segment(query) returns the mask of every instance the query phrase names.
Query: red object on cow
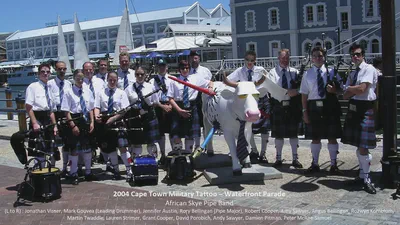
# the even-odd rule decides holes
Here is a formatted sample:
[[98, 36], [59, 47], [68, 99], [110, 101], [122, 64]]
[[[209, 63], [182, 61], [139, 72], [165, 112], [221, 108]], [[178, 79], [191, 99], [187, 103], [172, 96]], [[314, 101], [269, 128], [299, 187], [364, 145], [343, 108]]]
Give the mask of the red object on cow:
[[261, 116], [265, 117], [266, 118], [270, 118], [270, 114], [268, 114], [265, 112], [261, 110], [260, 109]]
[[202, 88], [192, 84], [191, 83], [180, 80], [177, 78], [173, 76], [169, 76], [169, 78], [173, 80], [189, 87], [206, 94], [212, 96], [216, 95], [217, 94], [213, 91], [206, 88]]

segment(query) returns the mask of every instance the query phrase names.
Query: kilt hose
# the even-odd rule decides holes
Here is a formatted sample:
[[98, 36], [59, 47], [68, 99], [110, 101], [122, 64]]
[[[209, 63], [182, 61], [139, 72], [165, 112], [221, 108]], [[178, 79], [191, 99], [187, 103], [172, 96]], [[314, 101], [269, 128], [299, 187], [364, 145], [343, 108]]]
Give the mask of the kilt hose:
[[[308, 100], [308, 116], [311, 124], [306, 124], [305, 131], [305, 139], [317, 140], [320, 139], [336, 139], [342, 137], [342, 129], [340, 119], [340, 114], [333, 112], [333, 113], [326, 110], [326, 107], [324, 107], [328, 102], [324, 100]], [[321, 103], [322, 101], [323, 106], [318, 106], [317, 104]]]
[[184, 102], [180, 101], [175, 102], [177, 103], [179, 107], [185, 110], [191, 111], [191, 116], [188, 118], [184, 118], [179, 115], [176, 111], [173, 111], [172, 116], [172, 121], [171, 128], [170, 137], [174, 138], [178, 137], [179, 138], [186, 138], [191, 139], [195, 137], [200, 137], [201, 131], [200, 132], [199, 117], [196, 102], [194, 101], [190, 101], [190, 106], [189, 108], [185, 108], [183, 107], [183, 103]]
[[342, 143], [351, 145], [357, 147], [369, 149], [374, 149], [376, 146], [375, 120], [374, 115], [374, 101], [370, 101], [350, 100], [349, 104], [349, 108], [344, 125], [343, 134], [341, 141]]
[[[122, 130], [118, 130], [118, 128], [122, 128], [126, 126], [120, 121], [116, 123], [109, 125], [105, 124], [109, 117], [103, 117], [103, 121], [102, 123], [98, 123], [95, 125], [96, 129], [97, 144], [104, 153], [110, 153], [116, 151], [116, 148], [127, 147], [129, 146], [128, 139], [128, 135], [126, 131], [121, 129]], [[107, 114], [107, 112], [102, 112], [102, 114]]]
[[[172, 112], [167, 113], [162, 109], [159, 107], [155, 107], [155, 111], [157, 118], [159, 126], [159, 130], [160, 136], [164, 136], [165, 133], [170, 133], [172, 120]], [[168, 102], [159, 102], [164, 105], [169, 104]]]
[[302, 116], [296, 115], [291, 105], [283, 106], [284, 102], [280, 102], [276, 100], [271, 100], [273, 101], [272, 105], [271, 122], [271, 136], [277, 138], [298, 138], [299, 123]]
[[130, 109], [125, 115], [125, 119], [127, 119], [128, 136], [128, 140], [129, 144], [134, 145], [149, 144], [153, 144], [159, 140], [160, 138], [159, 125], [154, 108], [155, 107], [150, 107], [146, 110], [149, 111], [138, 118], [132, 119], [133, 117], [137, 117], [140, 113], [140, 109]]
[[[261, 115], [261, 117], [259, 120], [252, 124], [252, 130], [253, 134], [259, 134], [259, 133], [263, 134], [267, 134], [271, 129], [270, 118], [264, 117], [266, 116]], [[259, 99], [258, 104], [258, 108], [267, 114], [270, 114], [271, 112], [271, 108], [268, 96], [266, 94], [266, 96]]]

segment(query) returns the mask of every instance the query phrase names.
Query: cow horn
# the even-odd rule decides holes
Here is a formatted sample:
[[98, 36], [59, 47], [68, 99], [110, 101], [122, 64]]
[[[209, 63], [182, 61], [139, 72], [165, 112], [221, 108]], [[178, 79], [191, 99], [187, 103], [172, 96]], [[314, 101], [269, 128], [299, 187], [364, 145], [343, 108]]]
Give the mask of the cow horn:
[[239, 85], [237, 84], [239, 83], [231, 81], [227, 79], [226, 73], [224, 70], [223, 75], [223, 80], [224, 84], [226, 84], [228, 86], [235, 88]]

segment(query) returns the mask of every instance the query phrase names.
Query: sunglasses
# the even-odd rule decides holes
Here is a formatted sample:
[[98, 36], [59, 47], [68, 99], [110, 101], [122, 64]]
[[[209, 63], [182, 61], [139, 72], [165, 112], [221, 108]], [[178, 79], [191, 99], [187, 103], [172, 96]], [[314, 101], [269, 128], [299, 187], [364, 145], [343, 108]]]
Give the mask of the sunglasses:
[[39, 72], [45, 74], [50, 73], [50, 71], [46, 71], [42, 70]]
[[137, 76], [144, 76], [146, 74], [142, 73], [136, 73]]
[[354, 57], [354, 56], [361, 57], [362, 55], [362, 53], [352, 53], [351, 56]]
[[257, 60], [253, 59], [245, 59], [246, 62], [251, 62], [253, 63]]
[[184, 67], [180, 69], [184, 70], [189, 70], [191, 68], [189, 67]]
[[66, 69], [68, 68], [57, 68], [57, 70], [64, 71], [68, 70]]

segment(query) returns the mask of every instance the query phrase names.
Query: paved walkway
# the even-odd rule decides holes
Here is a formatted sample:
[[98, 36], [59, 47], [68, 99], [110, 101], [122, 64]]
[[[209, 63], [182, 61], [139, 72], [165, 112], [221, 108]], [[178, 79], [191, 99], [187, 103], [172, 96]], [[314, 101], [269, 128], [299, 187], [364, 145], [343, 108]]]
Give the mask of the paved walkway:
[[[329, 155], [324, 142], [320, 160], [322, 171], [314, 176], [305, 176], [303, 170], [297, 170], [290, 167], [291, 156], [289, 148], [285, 145], [283, 158], [287, 159], [286, 164], [280, 169], [283, 173], [283, 179], [271, 180], [255, 183], [210, 186], [200, 171], [194, 181], [186, 184], [164, 182], [165, 171], [159, 170], [159, 184], [155, 186], [132, 187], [124, 181], [113, 181], [101, 172], [104, 165], [96, 165], [94, 172], [104, 180], [97, 182], [83, 182], [76, 186], [64, 183], [62, 198], [49, 203], [28, 203], [32, 205], [13, 208], [13, 204], [16, 199], [16, 184], [22, 181], [25, 172], [13, 153], [8, 140], [0, 140], [0, 193], [0, 224], [119, 224], [123, 223], [136, 224], [324, 224], [400, 224], [400, 200], [392, 200], [391, 195], [396, 190], [377, 188], [378, 194], [370, 195], [348, 182], [357, 175], [358, 165], [353, 146], [340, 145], [339, 167], [344, 173], [340, 176], [331, 176], [325, 170], [329, 169]], [[374, 182], [379, 181], [380, 161], [383, 142], [380, 142], [377, 149], [372, 152], [373, 156], [372, 167]], [[308, 141], [301, 140], [299, 150], [300, 160], [306, 168], [310, 165], [311, 159]], [[14, 122], [0, 120], [0, 135], [6, 136], [16, 130]], [[215, 146], [218, 152], [227, 153], [227, 147], [222, 137], [216, 136]], [[273, 138], [271, 139], [266, 155], [271, 162], [274, 157]], [[260, 143], [260, 138], [256, 137], [256, 142]], [[60, 162], [56, 165], [60, 167]]]

